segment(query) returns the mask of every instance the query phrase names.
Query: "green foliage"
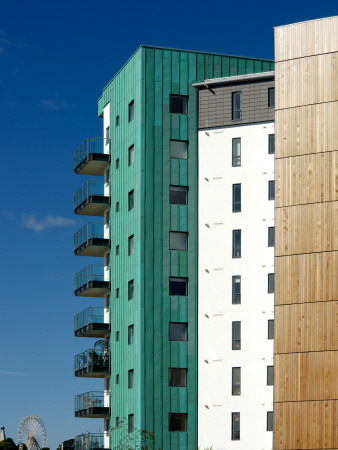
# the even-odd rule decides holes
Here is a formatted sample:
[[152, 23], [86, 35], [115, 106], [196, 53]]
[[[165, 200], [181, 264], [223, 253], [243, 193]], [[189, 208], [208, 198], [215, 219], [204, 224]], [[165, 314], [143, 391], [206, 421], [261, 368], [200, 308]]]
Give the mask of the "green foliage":
[[3, 450], [11, 450], [18, 449], [14, 442], [11, 438], [6, 438], [5, 440], [0, 442], [0, 449]]
[[160, 447], [156, 447], [156, 441], [154, 433], [146, 430], [140, 430], [135, 428], [133, 432], [129, 434], [128, 427], [128, 422], [125, 418], [115, 427], [110, 430], [113, 431], [118, 431], [120, 436], [120, 440], [118, 445], [111, 450], [128, 450], [132, 449], [149, 450], [160, 450]]
[[62, 450], [62, 445], [63, 443], [63, 450], [74, 450], [75, 446], [75, 442], [74, 439], [70, 439], [65, 441], [56, 448], [58, 449], [56, 450]]

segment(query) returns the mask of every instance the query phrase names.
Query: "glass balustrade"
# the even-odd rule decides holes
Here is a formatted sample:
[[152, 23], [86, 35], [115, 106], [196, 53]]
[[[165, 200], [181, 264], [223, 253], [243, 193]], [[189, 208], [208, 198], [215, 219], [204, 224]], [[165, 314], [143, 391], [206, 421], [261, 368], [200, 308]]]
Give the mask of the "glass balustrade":
[[92, 324], [103, 324], [104, 322], [104, 310], [103, 308], [95, 307], [90, 307], [74, 316], [74, 331], [77, 331], [86, 326]]
[[85, 434], [76, 436], [75, 439], [75, 450], [90, 450], [103, 449], [105, 448], [104, 443], [104, 434], [94, 433], [87, 433]]
[[87, 243], [91, 240], [96, 239], [103, 239], [105, 238], [104, 233], [104, 224], [102, 223], [88, 223], [82, 228], [74, 235], [74, 250], [78, 249], [81, 246]]
[[74, 357], [74, 369], [75, 373], [80, 371], [87, 372], [92, 372], [96, 371], [96, 369], [100, 367], [109, 368], [109, 360], [110, 360], [108, 351], [102, 351], [94, 349], [89, 349], [79, 354]]
[[108, 281], [104, 279], [104, 265], [89, 265], [79, 272], [74, 276], [74, 289], [75, 291], [88, 284], [91, 282], [101, 282]]
[[80, 164], [94, 155], [104, 155], [104, 150], [105, 146], [108, 141], [107, 139], [98, 137], [88, 137], [85, 141], [74, 153], [74, 169], [76, 169]]
[[78, 395], [75, 398], [75, 412], [85, 410], [91, 408], [102, 408], [107, 407], [109, 406], [104, 404], [104, 393], [102, 392], [93, 391]]
[[100, 180], [88, 180], [74, 195], [74, 210], [80, 206], [83, 203], [90, 200], [91, 197], [96, 196], [103, 197], [105, 196], [104, 187], [104, 182]]

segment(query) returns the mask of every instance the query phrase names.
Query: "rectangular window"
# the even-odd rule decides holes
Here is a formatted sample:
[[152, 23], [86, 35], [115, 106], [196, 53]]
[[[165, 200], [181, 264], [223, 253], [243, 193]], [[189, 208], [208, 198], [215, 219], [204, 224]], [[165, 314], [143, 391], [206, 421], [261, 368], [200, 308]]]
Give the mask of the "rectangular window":
[[134, 235], [131, 235], [128, 239], [128, 254], [129, 256], [133, 254], [134, 252]]
[[274, 366], [267, 366], [267, 385], [269, 386], [273, 386], [274, 384]]
[[129, 147], [128, 152], [128, 165], [131, 166], [134, 162], [134, 145], [133, 145]]
[[134, 388], [134, 371], [133, 369], [128, 371], [128, 389], [130, 389]]
[[241, 368], [239, 367], [233, 367], [232, 370], [232, 394], [233, 396], [237, 396], [241, 395]]
[[268, 153], [270, 154], [274, 154], [275, 152], [275, 134], [269, 134], [268, 139], [269, 139], [268, 144]]
[[240, 440], [240, 414], [239, 412], [236, 412], [232, 413], [232, 426], [231, 439], [234, 440]]
[[107, 211], [105, 215], [105, 220], [106, 224], [109, 224], [110, 222], [110, 211]]
[[185, 161], [188, 157], [188, 141], [170, 140], [170, 158], [180, 159], [184, 159]]
[[232, 192], [233, 201], [232, 212], [241, 212], [241, 184], [233, 184], [233, 194]]
[[187, 430], [187, 418], [188, 414], [186, 413], [169, 413], [169, 431], [172, 432], [186, 432]]
[[108, 169], [105, 173], [105, 183], [108, 184], [109, 184], [110, 178], [110, 170]]
[[116, 288], [116, 299], [120, 298], [119, 297], [119, 288]]
[[268, 91], [268, 107], [271, 108], [275, 107], [275, 88], [269, 88]]
[[274, 247], [275, 243], [275, 227], [269, 227], [268, 230], [268, 246], [270, 247]]
[[188, 250], [188, 233], [186, 232], [178, 232], [170, 231], [169, 234], [169, 249], [172, 250], [179, 250], [184, 251]]
[[273, 431], [273, 411], [267, 411], [267, 431]]
[[115, 420], [116, 426], [117, 427], [118, 426], [120, 421], [119, 422], [119, 417], [116, 417], [116, 422]]
[[182, 296], [187, 296], [188, 294], [188, 278], [178, 277], [169, 277], [169, 295]]
[[184, 186], [173, 186], [171, 185], [169, 189], [169, 203], [172, 204], [187, 205], [188, 203], [188, 187]]
[[274, 293], [274, 273], [269, 273], [268, 276], [268, 293]]
[[169, 325], [169, 340], [172, 341], [187, 341], [188, 339], [188, 325], [187, 323], [179, 322], [170, 322]]
[[240, 350], [241, 348], [241, 321], [233, 321], [232, 324], [232, 350]]
[[242, 92], [238, 91], [232, 93], [232, 120], [241, 120], [242, 116], [241, 106]]
[[105, 264], [106, 266], [110, 266], [110, 253], [108, 252], [105, 256]]
[[119, 382], [119, 374], [116, 374], [116, 383], [118, 386]]
[[171, 94], [170, 97], [170, 113], [181, 114], [187, 114], [188, 112], [188, 96], [176, 95]]
[[119, 169], [119, 158], [117, 158], [116, 161], [116, 169]]
[[232, 167], [240, 167], [241, 165], [241, 138], [233, 138], [232, 141]]
[[119, 342], [119, 331], [116, 331], [116, 342]]
[[268, 339], [274, 339], [274, 320], [268, 320]]
[[133, 100], [129, 103], [128, 108], [128, 120], [129, 122], [133, 120], [134, 118], [134, 100]]
[[134, 325], [130, 325], [129, 327], [128, 325], [128, 345], [130, 345], [134, 343]]
[[232, 240], [232, 258], [241, 258], [241, 230], [233, 230], [232, 235], [233, 233]]
[[237, 275], [232, 277], [232, 304], [241, 304], [241, 276], [239, 275]]
[[187, 385], [187, 369], [185, 368], [169, 368], [169, 386], [172, 387], [186, 387]]
[[116, 245], [116, 256], [120, 255], [119, 254], [119, 245]]
[[128, 300], [130, 300], [134, 298], [134, 280], [130, 280], [128, 283]]
[[117, 127], [118, 125], [119, 127], [119, 115], [117, 115], [116, 118], [115, 122]]
[[268, 199], [270, 200], [274, 200], [275, 198], [275, 184], [274, 180], [270, 181], [269, 182], [269, 186]]
[[128, 417], [128, 433], [133, 433], [134, 431], [134, 414], [129, 414]]
[[128, 194], [128, 209], [129, 211], [133, 209], [134, 207], [134, 190], [131, 190]]
[[108, 144], [110, 140], [110, 127], [108, 127], [110, 126], [106, 127], [105, 132], [105, 137], [106, 141], [105, 144]]
[[116, 202], [116, 212], [119, 212], [119, 202]]

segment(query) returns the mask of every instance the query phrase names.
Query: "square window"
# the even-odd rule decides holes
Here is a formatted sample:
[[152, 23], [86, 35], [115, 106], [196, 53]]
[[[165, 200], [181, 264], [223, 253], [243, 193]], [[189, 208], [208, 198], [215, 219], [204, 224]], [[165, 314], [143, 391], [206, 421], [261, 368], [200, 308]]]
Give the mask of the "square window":
[[134, 414], [130, 414], [129, 416], [128, 414], [128, 433], [130, 433], [134, 432]]
[[269, 227], [268, 230], [268, 246], [270, 247], [274, 247], [275, 243], [275, 227]]
[[169, 431], [172, 432], [186, 432], [187, 430], [187, 418], [188, 414], [186, 413], [169, 413]]
[[187, 323], [179, 322], [170, 322], [169, 325], [169, 340], [172, 341], [187, 341], [188, 339], [188, 325]]
[[120, 298], [119, 297], [119, 288], [116, 288], [116, 299]]
[[233, 138], [232, 141], [232, 167], [240, 167], [241, 165], [241, 138]]
[[116, 161], [116, 169], [119, 169], [119, 158], [117, 158]]
[[241, 184], [233, 184], [233, 191], [232, 195], [233, 199], [232, 212], [241, 212]]
[[232, 277], [232, 304], [241, 304], [241, 276], [239, 275], [237, 275]]
[[129, 256], [133, 254], [134, 252], [134, 235], [131, 235], [128, 239], [128, 254]]
[[272, 181], [269, 181], [269, 185], [268, 200], [274, 200], [275, 198], [275, 183], [272, 179]]
[[232, 324], [232, 350], [240, 350], [241, 348], [241, 321], [233, 321]]
[[275, 134], [269, 134], [268, 139], [269, 139], [268, 143], [269, 143], [268, 149], [268, 153], [270, 154], [274, 154], [275, 152]]
[[188, 141], [170, 140], [170, 158], [182, 159], [186, 160], [188, 157]]
[[105, 132], [105, 140], [106, 138], [105, 144], [108, 144], [110, 140], [110, 127], [108, 127], [110, 126], [106, 127]]
[[274, 320], [268, 320], [268, 339], [274, 339]]
[[117, 127], [118, 125], [119, 127], [119, 115], [117, 115], [116, 118], [115, 122]]
[[170, 97], [170, 113], [181, 114], [187, 114], [188, 112], [188, 96], [176, 95], [171, 94]]
[[131, 190], [128, 194], [128, 209], [129, 211], [133, 209], [134, 207], [134, 190]]
[[239, 412], [236, 412], [232, 413], [232, 428], [231, 439], [234, 440], [240, 440], [240, 414]]
[[233, 230], [232, 235], [233, 233], [232, 240], [232, 258], [241, 258], [241, 230]]
[[268, 91], [268, 107], [270, 108], [274, 108], [275, 106], [275, 88], [269, 88]]
[[274, 273], [270, 273], [269, 275], [268, 273], [268, 293], [274, 293]]
[[188, 278], [178, 277], [169, 277], [169, 295], [182, 296], [187, 296], [188, 294]]
[[128, 371], [128, 389], [130, 389], [134, 388], [134, 371], [133, 369]]
[[273, 386], [274, 384], [274, 366], [267, 366], [267, 385], [269, 386]]
[[131, 166], [134, 162], [134, 145], [131, 145], [128, 150], [128, 165]]
[[172, 250], [179, 250], [184, 251], [188, 250], [188, 233], [186, 232], [178, 232], [170, 231], [169, 234], [169, 249]]
[[188, 187], [184, 186], [173, 186], [171, 185], [169, 189], [169, 203], [172, 204], [187, 205], [188, 203]]
[[128, 325], [128, 345], [132, 345], [134, 342], [134, 325], [130, 325], [129, 327]]
[[267, 414], [267, 431], [273, 431], [273, 411], [268, 411]]
[[237, 396], [241, 395], [241, 368], [239, 367], [233, 367], [232, 370], [232, 394], [233, 396]]
[[238, 91], [232, 93], [232, 119], [233, 121], [237, 120], [241, 120], [242, 118], [241, 102], [242, 100], [242, 92]]
[[130, 280], [128, 283], [128, 300], [130, 300], [134, 298], [134, 280]]
[[134, 100], [133, 100], [129, 103], [128, 108], [128, 120], [129, 122], [133, 120], [134, 118]]
[[169, 386], [172, 387], [186, 387], [187, 385], [187, 369], [185, 368], [169, 368]]

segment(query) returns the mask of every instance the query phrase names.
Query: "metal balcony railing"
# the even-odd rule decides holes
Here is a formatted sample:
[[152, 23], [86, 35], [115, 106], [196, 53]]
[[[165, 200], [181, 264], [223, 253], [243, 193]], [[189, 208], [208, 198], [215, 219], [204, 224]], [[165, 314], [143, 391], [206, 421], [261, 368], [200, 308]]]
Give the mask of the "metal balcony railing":
[[104, 155], [104, 149], [105, 145], [110, 142], [107, 139], [98, 137], [88, 137], [85, 141], [74, 153], [74, 169], [76, 169], [83, 161], [89, 157], [94, 154], [100, 154]]
[[75, 436], [75, 450], [92, 450], [103, 449], [105, 448], [104, 443], [104, 434], [92, 433], [86, 433], [86, 434]]
[[104, 265], [89, 265], [83, 269], [74, 276], [74, 289], [75, 291], [88, 284], [91, 282], [101, 282], [108, 281], [104, 279]]
[[93, 323], [102, 324], [104, 323], [104, 310], [103, 308], [95, 307], [90, 307], [75, 315], [74, 320], [74, 331], [77, 331], [86, 326]]
[[104, 224], [102, 223], [88, 223], [82, 228], [74, 235], [74, 250], [78, 249], [79, 247], [87, 242], [91, 239], [104, 239]]
[[100, 408], [109, 407], [109, 405], [105, 405], [104, 402], [104, 393], [102, 392], [93, 391], [78, 395], [75, 398], [75, 412], [85, 410], [91, 408]]
[[74, 210], [77, 208], [83, 203], [90, 200], [90, 197], [96, 196], [97, 197], [105, 197], [104, 186], [104, 182], [100, 180], [88, 180], [74, 195]]
[[93, 372], [96, 368], [103, 367], [109, 367], [110, 358], [109, 357], [109, 352], [100, 351], [93, 349], [89, 349], [79, 354], [74, 357], [74, 369], [75, 373], [80, 371]]

